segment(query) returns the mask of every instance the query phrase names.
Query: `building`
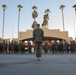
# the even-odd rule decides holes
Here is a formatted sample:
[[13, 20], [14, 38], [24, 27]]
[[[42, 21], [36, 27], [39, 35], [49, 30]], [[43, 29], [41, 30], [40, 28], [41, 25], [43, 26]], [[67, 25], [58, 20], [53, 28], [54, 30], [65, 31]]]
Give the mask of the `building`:
[[[44, 32], [44, 38], [45, 36], [44, 41], [48, 41], [48, 44], [52, 44], [50, 43], [54, 40], [64, 41], [62, 40], [70, 41], [68, 35], [68, 31], [61, 31], [58, 29], [49, 29], [45, 27], [42, 26], [41, 28]], [[18, 40], [27, 41], [32, 41], [33, 43], [33, 36], [32, 38], [33, 30], [33, 29], [29, 30], [26, 30], [26, 32], [19, 32], [18, 36]]]

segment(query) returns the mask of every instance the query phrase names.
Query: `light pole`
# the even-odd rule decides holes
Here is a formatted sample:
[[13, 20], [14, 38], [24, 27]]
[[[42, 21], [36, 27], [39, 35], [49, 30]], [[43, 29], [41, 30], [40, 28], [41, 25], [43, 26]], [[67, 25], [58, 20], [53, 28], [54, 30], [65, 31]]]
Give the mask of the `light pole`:
[[19, 11], [18, 9], [19, 13], [18, 14], [18, 32], [19, 34], [19, 30], [20, 20], [20, 12], [22, 7], [23, 9], [23, 6], [19, 5], [18, 6]]
[[[75, 22], [76, 24], [76, 4], [73, 6], [72, 6], [75, 10]], [[75, 23], [74, 25], [74, 34], [76, 35], [75, 33]], [[75, 35], [75, 39], [76, 37]]]
[[63, 5], [61, 5], [60, 8], [62, 11], [62, 16], [63, 28], [63, 32], [65, 30], [64, 21], [64, 15], [63, 10], [65, 6]]
[[6, 4], [2, 5], [3, 11], [3, 21], [2, 32], [2, 39], [4, 39], [4, 28], [5, 16], [5, 9], [8, 7], [5, 5]]

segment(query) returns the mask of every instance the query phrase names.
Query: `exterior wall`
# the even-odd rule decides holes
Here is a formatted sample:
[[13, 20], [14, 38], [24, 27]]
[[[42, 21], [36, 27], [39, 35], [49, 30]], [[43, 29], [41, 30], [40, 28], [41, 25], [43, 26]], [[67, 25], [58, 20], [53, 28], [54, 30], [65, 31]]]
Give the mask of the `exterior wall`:
[[56, 29], [55, 31], [55, 29], [53, 30], [45, 28], [42, 28], [44, 32], [45, 37], [46, 36], [59, 38], [64, 39], [66, 40], [68, 37], [68, 31], [61, 31]]
[[20, 40], [27, 39], [28, 38], [32, 38], [32, 36], [33, 30], [28, 30], [25, 32], [19, 32], [19, 37], [18, 35], [19, 39]]
[[[60, 31], [59, 29], [55, 29], [53, 30], [52, 28], [52, 30], [45, 27], [42, 28], [44, 32], [44, 36], [49, 37], [53, 37], [62, 39], [67, 40], [68, 38], [68, 31]], [[19, 37], [18, 35], [19, 39], [20, 40], [27, 39], [28, 38], [32, 38], [33, 30], [28, 30], [25, 32], [19, 32]]]

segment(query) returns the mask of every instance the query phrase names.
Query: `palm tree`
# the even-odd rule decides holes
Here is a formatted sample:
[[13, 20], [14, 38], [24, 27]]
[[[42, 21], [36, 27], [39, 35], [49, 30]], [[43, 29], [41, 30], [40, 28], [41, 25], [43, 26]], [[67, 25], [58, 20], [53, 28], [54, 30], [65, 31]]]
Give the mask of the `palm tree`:
[[50, 9], [46, 9], [45, 11], [47, 20], [47, 25], [45, 26], [49, 27], [48, 26], [49, 14], [51, 12]]
[[36, 10], [38, 9], [36, 8], [38, 7], [34, 6], [31, 8], [35, 11], [32, 12], [32, 16], [34, 20], [33, 25], [32, 23], [32, 28], [35, 28], [37, 24], [36, 19], [38, 16], [38, 14]]
[[60, 8], [62, 11], [62, 16], [63, 26], [63, 30], [65, 30], [64, 23], [64, 15], [63, 10], [65, 6], [63, 5], [61, 5]]
[[48, 10], [45, 10], [45, 13], [49, 14], [51, 12], [50, 9], [46, 9]]
[[2, 32], [2, 39], [4, 39], [4, 28], [5, 16], [5, 9], [7, 9], [7, 7], [4, 3], [4, 5], [2, 5], [3, 11], [3, 21]]
[[[72, 6], [75, 10], [75, 22], [76, 20], [76, 4], [73, 6]], [[75, 33], [75, 23], [74, 25], [74, 35]]]
[[37, 10], [37, 7], [35, 6], [33, 6], [32, 9]]
[[37, 17], [38, 17], [38, 13], [36, 12], [37, 8], [38, 7], [34, 6], [31, 8], [35, 11], [32, 13], [32, 17], [34, 18], [34, 22], [35, 22]]
[[76, 17], [76, 3], [73, 7], [75, 10], [75, 19]]
[[19, 10], [18, 17], [18, 32], [19, 34], [19, 30], [20, 18], [20, 12], [23, 7], [22, 5], [18, 5], [18, 10], [19, 8], [18, 12]]

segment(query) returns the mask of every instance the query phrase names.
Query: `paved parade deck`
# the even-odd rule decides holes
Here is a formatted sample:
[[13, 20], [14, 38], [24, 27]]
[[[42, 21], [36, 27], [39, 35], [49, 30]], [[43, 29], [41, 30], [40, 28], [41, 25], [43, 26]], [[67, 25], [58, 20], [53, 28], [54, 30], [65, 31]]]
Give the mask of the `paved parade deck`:
[[35, 53], [31, 54], [27, 54], [29, 53], [25, 54], [0, 54], [0, 75], [76, 75], [76, 54], [54, 54], [48, 53], [50, 54], [44, 54], [43, 52], [42, 56], [42, 60], [41, 61], [37, 61], [35, 57]]

